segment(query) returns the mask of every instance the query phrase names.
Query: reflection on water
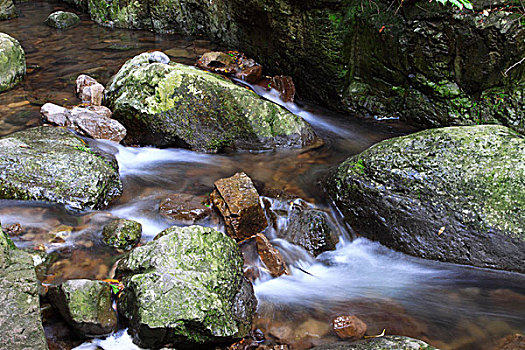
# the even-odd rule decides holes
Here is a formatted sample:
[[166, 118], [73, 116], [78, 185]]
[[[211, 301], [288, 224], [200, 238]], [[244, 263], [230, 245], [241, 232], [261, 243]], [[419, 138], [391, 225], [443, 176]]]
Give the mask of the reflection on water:
[[[59, 206], [36, 202], [0, 201], [0, 219], [4, 228], [19, 222], [23, 229], [12, 238], [20, 248], [44, 250], [52, 255], [39, 276], [44, 283], [57, 283], [70, 278], [105, 278], [110, 276], [115, 262], [122, 254], [103, 245], [101, 238], [102, 227], [115, 217], [131, 218], [143, 223], [143, 241], [149, 241], [160, 231], [172, 225], [185, 225], [159, 215], [159, 203], [172, 193], [184, 193], [205, 196], [212, 190], [214, 181], [243, 170], [252, 178], [262, 193], [278, 190], [307, 201], [303, 204], [325, 210], [342, 237], [336, 251], [323, 253], [316, 260], [299, 247], [278, 238], [277, 231], [287, 228], [290, 203], [267, 198], [263, 203], [274, 212], [276, 222], [266, 232], [292, 267], [293, 275], [274, 279], [262, 274], [255, 287], [260, 303], [257, 324], [270, 339], [291, 343], [297, 348], [304, 348], [324, 342], [336, 340], [330, 331], [329, 320], [340, 314], [356, 314], [368, 324], [368, 334], [378, 334], [385, 328], [387, 334], [403, 334], [427, 340], [443, 349], [490, 349], [494, 340], [512, 332], [525, 332], [525, 276], [428, 261], [405, 256], [363, 239], [351, 241], [348, 233], [335, 219], [325, 195], [317, 183], [329, 167], [383, 139], [413, 131], [397, 122], [383, 124], [340, 116], [313, 106], [287, 103], [285, 107], [309, 121], [325, 141], [325, 145], [314, 149], [222, 154], [203, 154], [186, 150], [125, 147], [108, 141], [88, 140], [92, 146], [114, 154], [118, 161], [124, 188], [122, 197], [105, 210], [72, 214]], [[0, 31], [7, 32], [20, 40], [26, 52], [30, 72], [21, 85], [0, 95], [0, 136], [39, 123], [39, 106], [48, 101], [64, 105], [73, 105], [79, 102], [74, 95], [74, 82], [79, 73], [87, 73], [105, 83], [125, 60], [144, 50], [162, 49], [178, 62], [192, 63], [198, 54], [215, 46], [208, 41], [97, 27], [83, 15], [81, 25], [66, 31], [51, 29], [42, 23], [49, 13], [64, 6], [37, 2], [17, 4], [22, 16], [14, 20], [0, 22]], [[93, 349], [97, 346], [107, 349], [129, 348], [129, 338], [123, 331], [106, 340], [84, 345], [79, 349]], [[248, 261], [256, 267], [260, 265], [249, 243], [243, 246]], [[279, 102], [273, 93], [254, 85], [255, 90], [266, 98]], [[47, 325], [48, 334], [57, 337], [57, 327], [68, 336], [64, 326], [57, 323], [54, 330]], [[213, 218], [199, 223], [221, 229], [221, 223]], [[65, 341], [64, 348], [78, 345]]]

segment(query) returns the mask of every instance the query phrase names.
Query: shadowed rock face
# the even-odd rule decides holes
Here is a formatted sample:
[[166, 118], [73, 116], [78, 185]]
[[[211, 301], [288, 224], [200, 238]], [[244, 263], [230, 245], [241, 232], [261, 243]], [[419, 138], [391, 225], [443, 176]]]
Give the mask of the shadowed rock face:
[[224, 344], [245, 336], [249, 333], [256, 303], [252, 286], [243, 276], [243, 259], [237, 244], [223, 233], [202, 226], [178, 227], [174, 226], [158, 234], [154, 241], [133, 250], [119, 262], [116, 274], [121, 277], [125, 288], [118, 304], [119, 312], [127, 319], [135, 343], [147, 348], [158, 348], [168, 344], [189, 348], [212, 348], [211, 344]]
[[326, 183], [326, 188], [345, 218], [355, 229], [357, 233], [378, 241], [392, 248], [420, 257], [464, 264], [525, 272], [525, 210], [525, 138], [506, 127], [488, 126], [454, 127], [429, 130], [407, 136], [386, 140], [347, 160], [332, 174]]
[[315, 134], [309, 124], [281, 107], [261, 98], [248, 89], [238, 86], [220, 76], [188, 66], [173, 63], [167, 64], [161, 63], [153, 57], [154, 53], [143, 53], [126, 62], [112, 79], [107, 89], [107, 98], [114, 117], [125, 125], [128, 131], [128, 141], [143, 144], [151, 144], [159, 146], [179, 146], [204, 151], [219, 151], [225, 148], [248, 149], [269, 149], [303, 147], [316, 141]]
[[17, 17], [17, 14], [15, 6], [12, 0], [0, 0], [0, 20], [6, 20]]
[[105, 206], [113, 199], [121, 194], [122, 189], [116, 160], [94, 152], [79, 138], [64, 128], [56, 127], [38, 127], [11, 134], [0, 139], [0, 198], [5, 199], [34, 200], [44, 200], [64, 204], [75, 210], [98, 208]]
[[31, 255], [15, 248], [14, 244], [0, 228], [0, 306], [0, 349], [24, 349], [47, 350], [47, 344], [40, 317], [39, 284], [36, 275]]

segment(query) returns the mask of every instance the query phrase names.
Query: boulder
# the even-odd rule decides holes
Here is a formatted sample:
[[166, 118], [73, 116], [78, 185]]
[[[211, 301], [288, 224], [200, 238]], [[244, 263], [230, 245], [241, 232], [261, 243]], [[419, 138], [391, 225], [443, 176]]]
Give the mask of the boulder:
[[39, 288], [40, 284], [37, 279], [32, 257], [27, 253], [15, 248], [14, 244], [0, 228], [0, 306], [0, 349], [24, 349], [47, 350], [47, 344], [40, 316]]
[[103, 241], [108, 245], [115, 248], [125, 250], [129, 250], [136, 246], [140, 242], [142, 231], [142, 225], [136, 221], [124, 219], [117, 219], [112, 221], [104, 227], [102, 234], [103, 236]]
[[525, 213], [523, 209], [525, 202], [525, 138], [506, 127], [493, 125], [454, 127], [427, 130], [407, 136], [395, 138], [381, 142], [342, 163], [326, 182], [328, 192], [348, 223], [360, 234], [394, 249], [419, 257], [484, 267], [525, 272]]
[[352, 339], [357, 340], [363, 338], [367, 330], [367, 325], [361, 320], [358, 317], [350, 315], [345, 315], [336, 317], [332, 321], [332, 328], [334, 332], [339, 338], [344, 339]]
[[112, 307], [112, 287], [106, 282], [82, 279], [70, 280], [55, 286], [51, 286], [47, 294], [52, 304], [71, 327], [82, 337], [95, 337], [109, 334], [117, 329], [117, 316], [116, 312]]
[[70, 208], [76, 210], [99, 208], [107, 205], [122, 193], [122, 185], [120, 181], [117, 161], [108, 154], [96, 153], [87, 146], [85, 142], [66, 129], [58, 127], [35, 127], [0, 138], [0, 198], [5, 199], [30, 200], [44, 200], [64, 204]]
[[327, 250], [335, 250], [338, 239], [338, 234], [330, 223], [326, 213], [320, 210], [306, 207], [293, 203], [289, 213], [289, 222], [286, 230], [277, 233], [280, 237], [292, 243], [302, 247], [314, 256], [316, 256]]
[[125, 125], [128, 130], [127, 140], [133, 143], [148, 144], [164, 147], [171, 146], [184, 147], [202, 151], [219, 151], [229, 148], [253, 150], [301, 147], [309, 145], [317, 141], [314, 132], [308, 123], [279, 106], [261, 98], [248, 89], [241, 87], [218, 75], [192, 67], [174, 63], [167, 64], [161, 63], [154, 57], [155, 53], [143, 53], [126, 62], [112, 79], [107, 89], [108, 105], [114, 113], [114, 117]]
[[26, 64], [24, 51], [18, 41], [5, 33], [0, 33], [0, 92], [10, 89], [22, 80], [26, 72]]
[[228, 235], [237, 241], [241, 241], [250, 237], [260, 232], [266, 228], [268, 224], [262, 208], [259, 201], [259, 195], [251, 179], [243, 172], [235, 174], [231, 177], [218, 180], [214, 183], [215, 189], [210, 195], [211, 201], [221, 214], [224, 219]]
[[264, 234], [258, 233], [255, 238], [257, 251], [261, 260], [264, 264], [272, 277], [278, 277], [284, 274], [289, 275], [290, 272], [286, 263], [281, 253], [275, 248]]
[[17, 14], [15, 6], [12, 0], [0, 0], [0, 20], [6, 20], [11, 19], [17, 17]]
[[75, 13], [69, 12], [59, 11], [50, 14], [45, 22], [48, 26], [59, 29], [66, 29], [72, 27], [76, 25], [80, 22], [80, 18]]
[[312, 348], [311, 350], [423, 350], [440, 350], [420, 340], [402, 336], [385, 336], [383, 337], [375, 338], [349, 343], [336, 343], [323, 345]]
[[107, 107], [101, 106], [75, 107], [71, 110], [51, 103], [46, 103], [41, 108], [40, 112], [44, 121], [55, 125], [68, 127], [85, 136], [98, 139], [105, 139], [120, 143], [126, 136], [126, 129], [116, 120], [110, 118], [112, 113]]
[[199, 220], [206, 218], [212, 214], [211, 208], [203, 204], [204, 200], [203, 198], [184, 193], [177, 193], [169, 196], [160, 203], [159, 210], [162, 215], [169, 218], [187, 223], [192, 224]]
[[231, 344], [234, 340], [249, 335], [256, 304], [252, 285], [243, 276], [243, 260], [240, 250], [235, 241], [220, 232], [213, 229], [199, 226], [180, 227], [174, 226], [160, 233], [154, 240], [133, 250], [119, 262], [116, 273], [121, 278], [125, 288], [119, 300], [118, 307], [120, 314], [126, 319], [135, 343], [144, 348], [157, 348], [170, 344], [176, 347], [180, 345], [189, 348], [212, 348], [211, 344]]
[[101, 106], [104, 98], [105, 89], [103, 85], [99, 83], [93, 78], [87, 75], [83, 74], [77, 77], [76, 82], [76, 93], [78, 97], [82, 102], [95, 106]]

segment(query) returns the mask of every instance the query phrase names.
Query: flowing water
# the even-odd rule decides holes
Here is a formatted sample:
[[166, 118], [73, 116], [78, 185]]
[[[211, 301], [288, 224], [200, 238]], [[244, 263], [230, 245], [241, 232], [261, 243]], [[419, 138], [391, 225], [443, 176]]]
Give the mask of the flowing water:
[[[0, 200], [0, 220], [4, 228], [17, 223], [23, 227], [22, 232], [12, 238], [18, 247], [47, 251], [47, 269], [39, 269], [39, 277], [45, 285], [73, 278], [103, 279], [109, 277], [119, 254], [101, 243], [102, 227], [116, 216], [133, 219], [143, 223], [143, 241], [149, 241], [160, 231], [174, 224], [183, 225], [160, 215], [158, 209], [161, 200], [174, 193], [186, 193], [206, 198], [216, 180], [242, 170], [250, 176], [263, 194], [277, 190], [302, 198], [290, 201], [265, 198], [263, 205], [276, 214], [275, 226], [266, 232], [293, 268], [291, 276], [272, 279], [263, 272], [254, 285], [259, 303], [256, 325], [270, 339], [283, 339], [298, 349], [336, 340], [329, 330], [331, 318], [344, 314], [358, 315], [368, 326], [368, 334], [401, 334], [423, 339], [443, 349], [491, 349], [494, 341], [508, 334], [525, 331], [525, 275], [422, 260], [394, 252], [364, 238], [353, 239], [348, 228], [342, 225], [318, 183], [329, 168], [381, 140], [415, 131], [395, 121], [384, 122], [370, 121], [340, 116], [313, 106], [288, 103], [285, 107], [309, 121], [326, 143], [322, 146], [308, 149], [267, 152], [243, 152], [227, 154], [203, 154], [186, 150], [125, 147], [111, 142], [88, 140], [91, 144], [114, 154], [118, 160], [124, 191], [121, 198], [105, 210], [73, 214], [62, 207], [45, 203]], [[79, 104], [74, 94], [74, 81], [79, 74], [87, 73], [105, 83], [125, 60], [145, 50], [163, 50], [175, 61], [191, 64], [199, 54], [217, 46], [206, 40], [172, 35], [162, 36], [140, 31], [114, 30], [97, 26], [83, 15], [81, 25], [65, 31], [55, 30], [42, 24], [48, 14], [65, 6], [55, 4], [33, 2], [17, 4], [22, 15], [17, 19], [0, 22], [0, 30], [17, 38], [25, 49], [29, 71], [23, 82], [14, 89], [0, 94], [0, 135], [40, 124], [39, 107], [48, 101], [63, 105]], [[299, 204], [325, 210], [341, 236], [336, 250], [324, 253], [314, 259], [301, 249], [277, 237], [276, 232], [286, 228], [290, 206]], [[63, 324], [52, 315], [45, 318], [45, 328], [52, 349], [68, 349], [80, 344]], [[129, 335], [123, 330], [110, 337], [81, 345], [78, 349], [131, 349]], [[269, 99], [281, 103], [275, 94], [255, 85], [254, 90]], [[221, 229], [221, 222], [213, 217], [199, 223]], [[250, 257], [252, 247], [249, 243], [243, 247], [246, 257]]]

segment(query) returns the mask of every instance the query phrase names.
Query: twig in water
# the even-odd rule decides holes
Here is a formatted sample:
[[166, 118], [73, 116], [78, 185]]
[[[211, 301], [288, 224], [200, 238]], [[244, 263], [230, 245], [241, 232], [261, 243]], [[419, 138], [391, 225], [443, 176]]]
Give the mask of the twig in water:
[[512, 69], [519, 65], [525, 61], [525, 57], [522, 58], [522, 59], [511, 66], [502, 73], [505, 77], [509, 76], [506, 74]]

